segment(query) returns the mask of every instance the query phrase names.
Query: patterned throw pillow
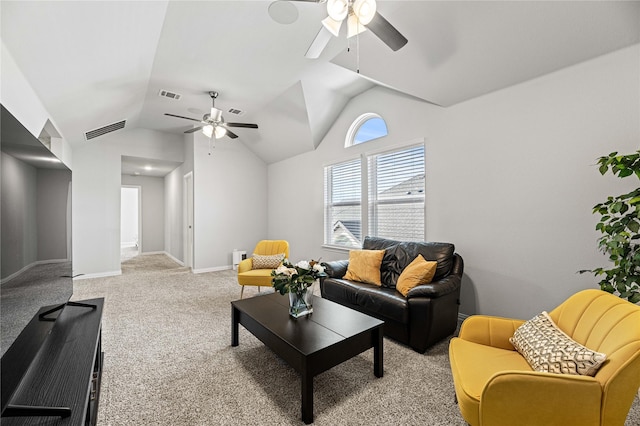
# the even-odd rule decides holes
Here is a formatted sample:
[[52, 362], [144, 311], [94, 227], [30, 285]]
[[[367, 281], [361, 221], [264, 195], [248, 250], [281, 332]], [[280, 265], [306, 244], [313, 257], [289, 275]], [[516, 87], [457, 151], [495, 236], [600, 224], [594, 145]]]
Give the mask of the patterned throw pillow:
[[284, 253], [273, 255], [259, 255], [253, 252], [252, 259], [252, 269], [275, 269], [281, 264], [285, 257]]
[[532, 319], [526, 322], [516, 330], [513, 337], [509, 339], [518, 352], [522, 354], [532, 368], [537, 371], [562, 374], [583, 375], [594, 376], [597, 371], [606, 359], [606, 355], [589, 349], [573, 340], [561, 330], [557, 326], [546, 312], [543, 312]]

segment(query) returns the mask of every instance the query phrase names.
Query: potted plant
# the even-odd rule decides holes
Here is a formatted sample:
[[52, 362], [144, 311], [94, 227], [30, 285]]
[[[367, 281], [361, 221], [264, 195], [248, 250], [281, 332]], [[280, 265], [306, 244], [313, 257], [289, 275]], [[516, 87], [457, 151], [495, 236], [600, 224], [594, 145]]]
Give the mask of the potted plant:
[[[598, 246], [601, 251], [608, 255], [613, 264], [611, 268], [598, 268], [591, 270], [584, 270], [579, 272], [590, 272], [601, 279], [599, 283], [602, 290], [615, 294], [634, 303], [640, 302], [640, 237], [638, 233], [640, 229], [640, 188], [636, 188], [631, 192], [617, 196], [609, 196], [606, 201], [598, 204], [593, 209], [593, 213], [601, 216], [596, 228], [602, 235], [598, 240]], [[610, 170], [613, 174], [621, 178], [633, 176], [640, 180], [640, 150], [627, 155], [619, 155], [615, 152], [598, 159], [599, 171], [603, 175]]]

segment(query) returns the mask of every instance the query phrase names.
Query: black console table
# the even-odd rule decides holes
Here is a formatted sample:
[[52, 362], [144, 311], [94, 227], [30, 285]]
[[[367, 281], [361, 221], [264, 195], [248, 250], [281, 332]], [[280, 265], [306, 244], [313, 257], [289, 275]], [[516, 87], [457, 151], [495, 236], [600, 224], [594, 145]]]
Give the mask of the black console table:
[[46, 314], [45, 318], [40, 317], [55, 307], [43, 307], [33, 318], [2, 358], [2, 418], [0, 422], [4, 426], [44, 424], [54, 426], [96, 425], [103, 356], [101, 344], [101, 322], [104, 298], [83, 300], [80, 305], [70, 303], [61, 310]]

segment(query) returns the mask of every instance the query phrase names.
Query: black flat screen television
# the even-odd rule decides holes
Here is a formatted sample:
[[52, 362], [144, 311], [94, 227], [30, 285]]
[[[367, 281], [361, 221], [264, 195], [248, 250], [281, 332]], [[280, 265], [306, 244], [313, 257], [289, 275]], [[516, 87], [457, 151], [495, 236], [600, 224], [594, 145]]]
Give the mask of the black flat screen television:
[[5, 107], [0, 105], [1, 110], [0, 123], [1, 179], [0, 202], [1, 241], [0, 278], [0, 325], [1, 337], [0, 348], [2, 355], [6, 353], [20, 333], [42, 306], [61, 305], [68, 301], [73, 292], [71, 250], [71, 171], [37, 138], [30, 133]]

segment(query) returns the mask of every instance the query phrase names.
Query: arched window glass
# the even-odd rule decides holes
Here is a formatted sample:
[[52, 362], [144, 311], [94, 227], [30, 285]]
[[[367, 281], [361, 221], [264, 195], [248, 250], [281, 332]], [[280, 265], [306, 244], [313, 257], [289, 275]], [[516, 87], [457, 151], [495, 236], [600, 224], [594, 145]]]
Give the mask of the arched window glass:
[[345, 147], [351, 146], [366, 142], [386, 136], [388, 133], [387, 127], [384, 119], [377, 114], [373, 113], [367, 113], [360, 116], [353, 122], [348, 131], [345, 142]]

